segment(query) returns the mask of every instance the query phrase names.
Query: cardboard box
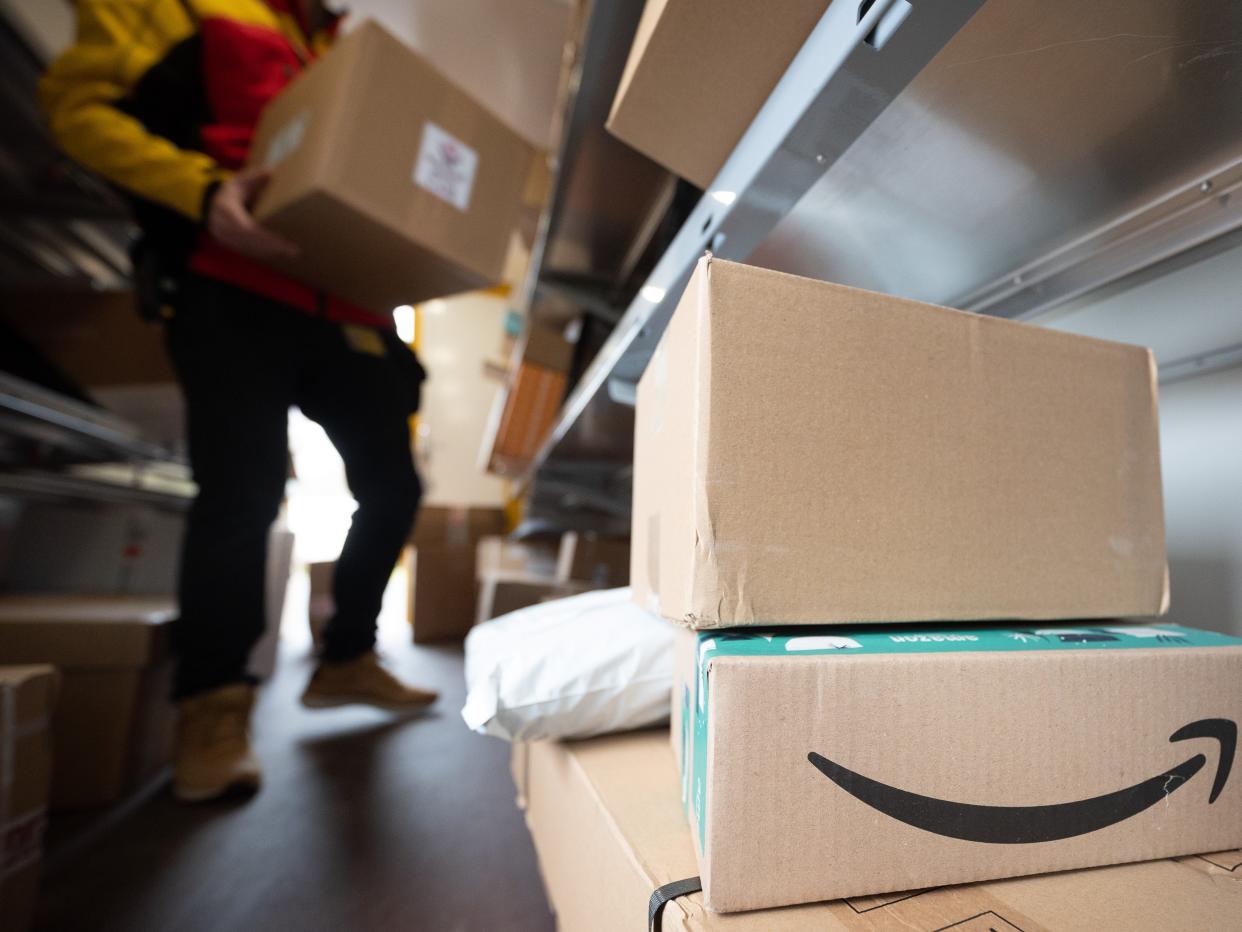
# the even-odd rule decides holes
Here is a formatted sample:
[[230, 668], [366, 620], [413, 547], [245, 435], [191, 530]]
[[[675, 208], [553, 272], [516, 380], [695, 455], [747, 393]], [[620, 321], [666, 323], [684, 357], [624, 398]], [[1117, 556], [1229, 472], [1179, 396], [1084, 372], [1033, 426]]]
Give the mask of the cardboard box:
[[593, 587], [582, 583], [530, 576], [524, 578], [510, 574], [501, 574], [484, 578], [479, 582], [476, 623], [480, 623], [523, 608], [587, 591]]
[[169, 699], [173, 664], [168, 642], [170, 623], [176, 611], [170, 598], [60, 596], [11, 596], [0, 598], [0, 664], [53, 664], [64, 677], [53, 723], [55, 767], [50, 797], [53, 810], [101, 805], [113, 802], [158, 774], [170, 762], [176, 713]]
[[263, 112], [251, 150], [251, 162], [275, 167], [272, 180], [255, 207], [256, 219], [300, 245], [301, 256], [284, 268], [304, 281], [378, 312], [500, 282], [512, 231], [516, 228], [535, 151], [525, 141], [401, 42], [373, 22], [366, 22], [339, 41], [335, 48], [291, 84]]
[[560, 579], [587, 582], [599, 588], [619, 587], [629, 584], [630, 544], [629, 538], [612, 538], [571, 531], [563, 534], [558, 559], [557, 575]]
[[551, 579], [557, 578], [562, 548], [551, 540], [517, 541], [499, 536], [489, 536], [480, 539], [476, 553], [476, 577], [479, 581], [509, 575], [520, 578], [535, 576]]
[[506, 524], [505, 512], [500, 508], [461, 506], [423, 506], [419, 511], [410, 541], [417, 547], [475, 547], [483, 537], [503, 534]]
[[49, 787], [53, 761], [50, 722], [56, 700], [58, 677], [54, 669], [46, 665], [0, 667], [0, 795], [0, 920], [0, 925], [8, 932], [22, 932], [31, 925], [39, 887]]
[[700, 855], [707, 905], [725, 912], [1158, 858], [1242, 846], [1242, 782], [1228, 780], [1242, 708], [1242, 639], [1175, 626], [1137, 627], [1123, 625], [1083, 628], [896, 628], [679, 632], [675, 720], [687, 806]]
[[708, 188], [828, 6], [828, 0], [784, 0], [778, 5], [730, 0], [647, 0], [606, 125], [610, 133], [700, 188]]
[[472, 546], [412, 547], [407, 552], [407, 565], [412, 582], [408, 605], [413, 641], [420, 644], [462, 640], [474, 624], [477, 589], [474, 570], [475, 550]]
[[632, 569], [635, 598], [651, 610], [693, 627], [987, 619], [1051, 619], [1153, 615], [1166, 610], [1168, 595], [1157, 425], [1155, 364], [1148, 350], [880, 295], [709, 258], [701, 260], [639, 385], [636, 421]]
[[[514, 771], [524, 779], [525, 811], [559, 929], [599, 932], [638, 932], [647, 928], [648, 899], [656, 888], [697, 874], [692, 838], [681, 815], [676, 772], [665, 731], [626, 734], [567, 744], [545, 742], [514, 746]], [[851, 932], [1068, 932], [1201, 930], [1235, 928], [1242, 911], [1242, 878], [1234, 867], [1242, 863], [1242, 852], [1232, 851], [1179, 861], [1162, 861], [726, 915], [707, 910], [701, 893], [684, 894], [668, 903], [654, 928], [669, 932]], [[771, 795], [766, 791], [754, 801], [760, 804]]]
[[503, 509], [482, 507], [428, 506], [420, 510], [411, 538], [413, 545], [406, 556], [410, 590], [408, 601], [408, 612], [415, 644], [462, 640], [475, 621], [478, 590], [475, 579], [476, 552], [482, 539], [505, 531], [506, 519]]

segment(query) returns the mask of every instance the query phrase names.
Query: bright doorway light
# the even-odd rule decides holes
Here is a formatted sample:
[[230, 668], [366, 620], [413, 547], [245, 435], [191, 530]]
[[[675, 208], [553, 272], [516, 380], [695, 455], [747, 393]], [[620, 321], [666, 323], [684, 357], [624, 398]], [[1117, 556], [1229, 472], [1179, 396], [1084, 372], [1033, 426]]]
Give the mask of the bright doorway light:
[[416, 331], [415, 320], [415, 309], [409, 305], [403, 305], [394, 309], [393, 316], [398, 337], [404, 342], [408, 344], [414, 341]]

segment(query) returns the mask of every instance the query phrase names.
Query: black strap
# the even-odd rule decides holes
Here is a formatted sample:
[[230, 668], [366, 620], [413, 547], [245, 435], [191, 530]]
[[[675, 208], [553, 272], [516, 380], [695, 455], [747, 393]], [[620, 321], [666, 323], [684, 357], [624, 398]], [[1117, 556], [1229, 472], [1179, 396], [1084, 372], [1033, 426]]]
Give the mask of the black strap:
[[648, 916], [649, 932], [661, 932], [662, 915], [665, 905], [672, 900], [682, 896], [701, 891], [702, 885], [700, 877], [695, 876], [663, 885], [654, 890], [649, 901]]

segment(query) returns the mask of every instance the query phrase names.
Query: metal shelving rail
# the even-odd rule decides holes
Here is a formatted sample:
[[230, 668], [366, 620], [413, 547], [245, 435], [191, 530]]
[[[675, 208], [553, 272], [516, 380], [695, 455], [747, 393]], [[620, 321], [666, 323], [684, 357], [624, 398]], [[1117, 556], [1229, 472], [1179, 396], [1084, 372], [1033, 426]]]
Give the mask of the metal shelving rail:
[[537, 475], [594, 401], [610, 404], [632, 400], [633, 388], [651, 356], [699, 257], [707, 250], [722, 258], [744, 260], [803, 196], [983, 4], [984, 0], [940, 0], [912, 5], [908, 0], [876, 0], [859, 16], [859, 5], [831, 3], [702, 200], [697, 204], [608, 339], [564, 403], [558, 421], [527, 472], [527, 481]]
[[[1159, 276], [1242, 240], [1242, 113], [1234, 105], [1242, 91], [1242, 75], [1230, 59], [1242, 37], [1242, 7], [1193, 0], [1103, 0], [1086, 8], [1069, 0], [1014, 5], [975, 0], [842, 2], [832, 2], [703, 198], [693, 210], [562, 407], [558, 420], [524, 477], [528, 485], [607, 462], [624, 472], [618, 441], [638, 383], [699, 257], [708, 249], [717, 256], [997, 316], [1025, 319], [1089, 300], [1144, 276]], [[1161, 363], [1165, 383], [1237, 364], [1241, 349], [1233, 341]]]

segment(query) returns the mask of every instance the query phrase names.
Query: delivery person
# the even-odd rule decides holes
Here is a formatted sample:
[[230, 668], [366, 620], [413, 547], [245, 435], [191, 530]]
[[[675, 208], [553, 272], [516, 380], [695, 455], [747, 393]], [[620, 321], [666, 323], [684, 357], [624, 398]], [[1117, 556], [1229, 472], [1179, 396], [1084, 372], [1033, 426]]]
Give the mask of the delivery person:
[[199, 492], [188, 518], [179, 585], [180, 614], [172, 637], [178, 661], [174, 691], [180, 714], [173, 789], [182, 800], [208, 800], [235, 789], [257, 790], [260, 774], [250, 750], [248, 728], [255, 689], [247, 673], [248, 655], [265, 628], [264, 583], [268, 532], [281, 504], [287, 471], [287, 411], [294, 404], [323, 427], [341, 454], [358, 507], [333, 579], [336, 613], [325, 630], [322, 656], [301, 700], [313, 708], [359, 702], [396, 710], [418, 709], [434, 702], [436, 694], [406, 686], [381, 667], [374, 652], [376, 620], [387, 581], [409, 531], [422, 491], [411, 457], [408, 417], [417, 407], [422, 371], [411, 351], [394, 335], [391, 317], [327, 296], [273, 269], [268, 262], [296, 255], [296, 246], [255, 223], [249, 210], [268, 178], [264, 172], [243, 168], [258, 118], [265, 104], [331, 43], [338, 19], [317, 0], [79, 0], [77, 42], [52, 65], [39, 90], [52, 130], [66, 153], [130, 194], [143, 236], [135, 251], [135, 285], [140, 302], [167, 319], [166, 341], [185, 396], [190, 459]]

